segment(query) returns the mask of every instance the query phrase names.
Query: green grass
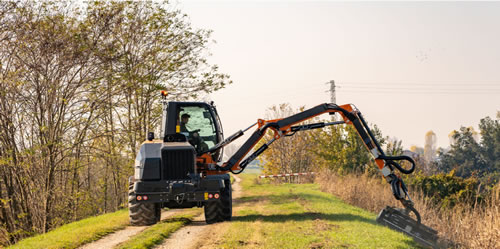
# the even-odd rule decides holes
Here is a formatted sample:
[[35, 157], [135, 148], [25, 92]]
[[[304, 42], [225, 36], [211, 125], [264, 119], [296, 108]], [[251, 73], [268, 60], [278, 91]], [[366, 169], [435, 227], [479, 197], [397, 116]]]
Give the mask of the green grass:
[[243, 247], [260, 248], [394, 248], [418, 248], [417, 244], [410, 238], [375, 223], [376, 215], [362, 209], [346, 204], [339, 199], [329, 194], [321, 192], [316, 184], [285, 184], [281, 185], [263, 184], [256, 184], [255, 179], [256, 175], [242, 174], [244, 194], [239, 203], [239, 207], [235, 213], [227, 231], [218, 241], [216, 247], [227, 248]]
[[185, 225], [191, 223], [193, 218], [201, 213], [201, 209], [195, 209], [183, 214], [172, 217], [154, 225], [141, 232], [122, 244], [120, 244], [118, 248], [123, 249], [143, 249], [152, 248], [156, 245], [160, 244], [173, 233]]
[[[236, 203], [232, 222], [223, 223], [228, 229], [222, 229], [207, 245], [219, 248], [344, 248], [419, 248], [411, 238], [375, 223], [376, 215], [360, 208], [348, 205], [339, 199], [329, 194], [321, 192], [317, 184], [288, 184], [276, 185], [264, 182], [257, 185], [256, 174], [241, 174], [243, 191], [243, 196]], [[50, 232], [23, 240], [9, 248], [74, 248], [96, 240], [110, 233], [123, 228], [129, 224], [128, 210], [124, 209], [116, 212], [82, 220], [62, 226]], [[118, 247], [123, 248], [151, 248], [161, 243], [174, 232], [191, 222], [193, 218], [201, 213], [201, 209], [193, 209], [163, 221], [146, 229]]]
[[124, 209], [111, 213], [84, 219], [79, 221], [67, 224], [46, 233], [27, 238], [8, 248], [16, 249], [19, 248], [39, 248], [50, 249], [63, 248], [67, 249], [76, 248], [84, 244], [97, 240], [110, 233], [122, 229], [129, 224], [128, 209]]

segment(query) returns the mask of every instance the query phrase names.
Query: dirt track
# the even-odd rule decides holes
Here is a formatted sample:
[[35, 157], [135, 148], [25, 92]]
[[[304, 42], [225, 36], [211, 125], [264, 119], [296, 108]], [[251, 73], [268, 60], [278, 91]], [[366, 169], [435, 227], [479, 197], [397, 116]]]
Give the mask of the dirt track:
[[[94, 242], [85, 245], [79, 248], [82, 249], [101, 249], [112, 248], [121, 243], [128, 240], [131, 237], [141, 232], [149, 226], [128, 226], [124, 229], [108, 235]], [[178, 213], [183, 210], [167, 210], [162, 212], [161, 219], [162, 221]]]
[[[164, 243], [154, 248], [157, 249], [174, 249], [183, 248], [188, 249], [195, 248], [199, 248], [201, 242], [205, 239], [210, 238], [209, 233], [215, 230], [218, 230], [218, 227], [224, 223], [209, 224], [211, 225], [206, 224], [204, 218], [204, 213], [194, 218], [194, 220], [191, 224], [180, 229], [169, 237]], [[240, 185], [241, 179], [234, 175], [235, 181], [232, 186], [233, 190], [232, 196], [233, 200], [239, 198], [241, 195], [241, 187]]]
[[[203, 213], [193, 219], [195, 220], [190, 224], [174, 233], [162, 244], [156, 247], [160, 249], [173, 248], [197, 248], [199, 243], [206, 237], [205, 234], [216, 228], [221, 223], [208, 225], [205, 222]], [[81, 249], [103, 249], [112, 248], [145, 230], [149, 226], [128, 226], [124, 229], [108, 235], [94, 242], [85, 245], [79, 248]], [[233, 190], [233, 199], [239, 198], [241, 194], [240, 178], [234, 176], [235, 180], [232, 186]], [[161, 220], [164, 220], [183, 211], [182, 209], [166, 210], [162, 212]]]

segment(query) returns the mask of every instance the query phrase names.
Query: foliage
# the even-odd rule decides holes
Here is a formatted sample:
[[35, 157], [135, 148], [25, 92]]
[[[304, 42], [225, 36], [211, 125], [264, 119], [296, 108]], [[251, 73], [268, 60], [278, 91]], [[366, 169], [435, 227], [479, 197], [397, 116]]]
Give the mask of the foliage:
[[443, 208], [450, 208], [454, 206], [458, 203], [466, 203], [472, 206], [474, 204], [479, 202], [480, 203], [484, 197], [479, 191], [480, 183], [477, 178], [469, 178], [465, 179], [461, 177], [455, 176], [455, 172], [453, 171], [447, 174], [441, 173], [430, 176], [418, 175], [412, 175], [412, 177], [408, 177], [406, 181], [409, 186], [421, 190], [424, 195], [433, 203]]
[[[354, 127], [350, 125], [336, 125], [310, 131], [300, 131], [290, 137], [285, 137], [273, 143], [262, 156], [264, 168], [264, 172], [269, 174], [284, 173], [290, 173], [308, 171], [316, 171], [322, 168], [326, 168], [334, 170], [340, 174], [346, 174], [352, 172], [369, 172], [375, 175], [378, 171], [372, 156], [365, 146]], [[402, 154], [402, 142], [395, 138], [391, 139], [383, 137], [379, 128], [375, 125], [370, 129], [382, 147], [388, 141], [387, 149], [389, 154]], [[267, 118], [270, 119], [282, 118], [290, 116], [297, 112], [304, 111], [303, 107], [294, 112], [288, 104], [279, 104], [281, 105], [269, 108]], [[321, 122], [330, 122], [328, 121], [315, 118], [304, 123]], [[269, 132], [266, 137], [269, 141], [275, 133]], [[259, 145], [262, 145], [265, 141], [261, 141]]]
[[480, 180], [488, 185], [496, 184], [500, 178], [500, 129], [499, 116], [496, 121], [488, 117], [480, 120], [480, 125], [481, 141], [477, 142], [474, 138], [474, 132], [471, 128], [461, 127], [460, 130], [453, 133], [453, 137], [454, 142], [451, 146], [451, 150], [440, 155], [440, 159], [438, 163], [439, 169], [444, 172], [451, 172], [453, 169], [457, 175], [465, 178], [473, 176], [482, 179]]
[[32, 234], [46, 232], [69, 221], [74, 221], [94, 214], [116, 211], [127, 202], [127, 179], [132, 173], [132, 164], [136, 149], [148, 132], [159, 126], [161, 109], [157, 100], [159, 88], [168, 90], [171, 97], [180, 100], [215, 91], [230, 83], [227, 75], [218, 72], [217, 66], [209, 64], [206, 58], [211, 31], [192, 28], [186, 15], [171, 9], [167, 2], [136, 2], [92, 1], [84, 4], [73, 2], [35, 2], [14, 1], [0, 3], [0, 134], [0, 244], [10, 244]]
[[482, 178], [488, 183], [497, 183], [500, 179], [500, 112], [497, 112], [497, 119], [493, 121], [490, 117], [482, 118], [479, 125], [481, 137], [481, 142], [483, 158], [488, 166], [487, 172]]
[[[262, 155], [262, 165], [266, 174], [294, 173], [299, 172], [308, 172], [312, 170], [314, 166], [310, 149], [310, 134], [305, 132], [297, 132], [294, 136], [284, 137], [274, 142]], [[287, 104], [280, 104], [280, 105], [269, 108], [266, 117], [269, 119], [284, 118], [293, 115], [294, 113], [293, 109]], [[273, 138], [275, 132], [269, 131], [258, 145], [259, 146]], [[295, 112], [300, 112], [305, 109], [302, 107]]]
[[[370, 153], [365, 146], [354, 127], [347, 125], [342, 126], [334, 126], [314, 133], [313, 139], [311, 142], [314, 146], [314, 152], [318, 157], [321, 167], [333, 170], [339, 174], [343, 175], [352, 172], [369, 172], [373, 174], [377, 172], [377, 168]], [[375, 124], [371, 129], [378, 142], [382, 145], [386, 142], [387, 138], [383, 138], [381, 132]], [[394, 139], [389, 146], [391, 153], [398, 152], [401, 148], [401, 143]]]
[[391, 155], [397, 156], [403, 154], [403, 151], [402, 140], [398, 140], [398, 139], [394, 137], [395, 138], [387, 138], [387, 142], [385, 152], [386, 154]]

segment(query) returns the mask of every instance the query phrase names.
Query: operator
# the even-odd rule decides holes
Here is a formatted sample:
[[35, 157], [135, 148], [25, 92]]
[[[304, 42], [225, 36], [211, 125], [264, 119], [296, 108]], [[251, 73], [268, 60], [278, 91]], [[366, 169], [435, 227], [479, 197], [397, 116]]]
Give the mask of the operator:
[[198, 129], [190, 132], [187, 128], [186, 126], [189, 121], [190, 115], [186, 113], [185, 113], [181, 115], [180, 130], [181, 133], [185, 133], [189, 134], [188, 137], [189, 142], [195, 147], [197, 151], [203, 151], [208, 150], [208, 146], [203, 140], [198, 133], [200, 130]]
[[190, 115], [186, 113], [184, 113], [183, 115], [182, 113], [180, 127], [180, 132], [185, 132], [189, 133], [189, 131], [188, 131], [186, 126], [189, 121]]

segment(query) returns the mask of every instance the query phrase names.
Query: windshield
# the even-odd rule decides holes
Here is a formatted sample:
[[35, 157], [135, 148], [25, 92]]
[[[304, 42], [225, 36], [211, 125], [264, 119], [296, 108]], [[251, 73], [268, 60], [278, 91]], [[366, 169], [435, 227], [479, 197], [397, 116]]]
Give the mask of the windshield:
[[179, 120], [180, 132], [188, 137], [191, 144], [199, 151], [203, 151], [207, 150], [212, 147], [217, 143], [217, 139], [215, 125], [212, 119], [212, 116], [209, 110], [204, 107], [194, 106], [186, 106], [180, 107], [179, 114]]

